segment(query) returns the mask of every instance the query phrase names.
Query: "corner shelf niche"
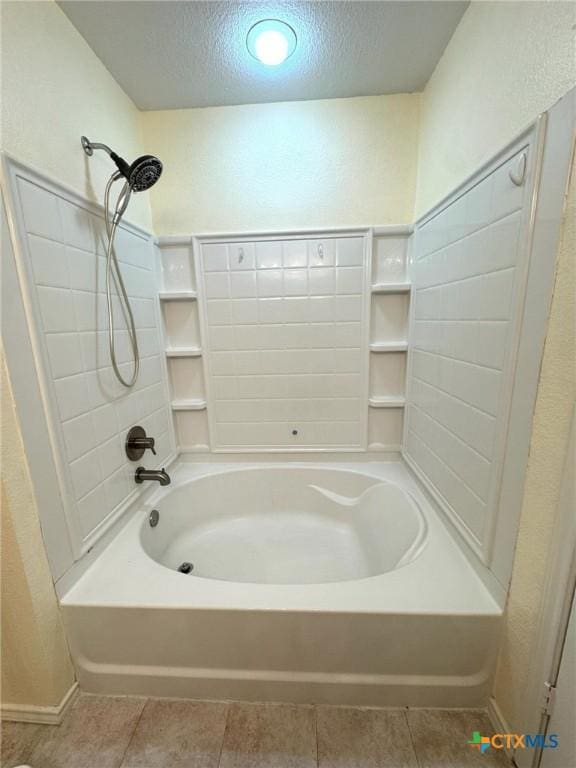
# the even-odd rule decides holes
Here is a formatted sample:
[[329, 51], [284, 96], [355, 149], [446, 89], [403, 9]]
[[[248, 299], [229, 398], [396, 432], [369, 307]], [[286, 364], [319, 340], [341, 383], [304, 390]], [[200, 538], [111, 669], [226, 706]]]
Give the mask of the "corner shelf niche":
[[159, 297], [160, 301], [174, 301], [197, 300], [197, 292], [190, 290], [184, 291], [159, 291]]
[[368, 408], [368, 449], [373, 451], [400, 450], [402, 440], [403, 416], [405, 401], [405, 376], [408, 345], [408, 323], [411, 286], [408, 276], [408, 244], [411, 231], [408, 227], [389, 228], [383, 227], [373, 229], [370, 324], [370, 366]]
[[158, 294], [161, 306], [165, 344], [165, 351], [171, 395], [171, 406], [178, 446], [181, 452], [210, 451], [203, 359], [192, 246], [190, 238], [160, 238], [158, 242], [157, 261], [160, 288]]
[[411, 284], [408, 282], [394, 282], [384, 283], [381, 282], [377, 283], [373, 283], [371, 287], [371, 292], [374, 294], [399, 294], [410, 293], [411, 289]]

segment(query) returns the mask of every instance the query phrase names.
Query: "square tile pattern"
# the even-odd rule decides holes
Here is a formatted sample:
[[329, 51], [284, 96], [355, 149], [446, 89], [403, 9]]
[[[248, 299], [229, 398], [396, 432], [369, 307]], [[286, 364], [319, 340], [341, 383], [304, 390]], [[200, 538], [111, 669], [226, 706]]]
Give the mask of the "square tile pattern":
[[201, 267], [206, 309], [212, 415], [215, 448], [243, 448], [361, 447], [365, 420], [363, 343], [366, 319], [364, 309], [366, 261], [363, 236], [202, 244]]
[[34, 768], [475, 768], [498, 768], [511, 765], [503, 752], [492, 749], [482, 755], [467, 743], [475, 730], [487, 734], [494, 732], [484, 711], [478, 710], [434, 710], [380, 709], [302, 705], [211, 702], [81, 695], [59, 727], [6, 722], [2, 724], [1, 768], [27, 764]]
[[468, 531], [472, 540], [481, 547], [487, 536], [487, 522], [495, 502], [493, 497], [500, 468], [499, 437], [506, 427], [508, 406], [505, 382], [510, 379], [515, 337], [513, 325], [522, 296], [520, 283], [523, 271], [519, 259], [524, 206], [529, 204], [531, 183], [516, 186], [509, 177], [510, 168], [517, 162], [517, 155], [487, 176], [416, 231], [411, 275], [413, 284], [412, 362], [407, 383], [407, 424], [405, 450]]
[[[78, 549], [98, 526], [134, 493], [136, 487], [133, 480], [134, 464], [127, 460], [123, 446], [128, 429], [138, 423], [157, 439], [157, 457], [142, 459], [154, 466], [161, 464], [173, 451], [166, 385], [160, 353], [153, 247], [149, 239], [121, 227], [116, 238], [116, 250], [133, 310], [141, 359], [139, 379], [133, 389], [127, 390], [114, 379], [108, 352], [106, 294], [106, 239], [104, 221], [89, 210], [21, 177], [18, 181], [19, 200], [26, 232], [29, 260], [29, 274], [45, 376], [55, 404], [54, 419], [69, 489], [68, 496], [73, 528], [71, 534]], [[113, 296], [117, 329], [116, 348], [120, 369], [127, 379], [131, 374], [131, 354], [126, 321], [119, 307], [116, 286]]]

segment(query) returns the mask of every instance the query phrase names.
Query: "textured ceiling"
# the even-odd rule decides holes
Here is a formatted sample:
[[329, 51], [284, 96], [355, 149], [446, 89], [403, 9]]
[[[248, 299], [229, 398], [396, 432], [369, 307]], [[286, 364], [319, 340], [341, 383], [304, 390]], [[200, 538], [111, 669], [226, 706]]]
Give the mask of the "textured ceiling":
[[[60, 7], [138, 107], [147, 110], [344, 97], [418, 91], [424, 87], [467, 6], [467, 2], [420, 1], [322, 2], [189, 2], [185, 0], [59, 0]], [[252, 24], [264, 18], [281, 18], [295, 29], [299, 44], [293, 56], [278, 67], [266, 67], [247, 54], [245, 37]]]

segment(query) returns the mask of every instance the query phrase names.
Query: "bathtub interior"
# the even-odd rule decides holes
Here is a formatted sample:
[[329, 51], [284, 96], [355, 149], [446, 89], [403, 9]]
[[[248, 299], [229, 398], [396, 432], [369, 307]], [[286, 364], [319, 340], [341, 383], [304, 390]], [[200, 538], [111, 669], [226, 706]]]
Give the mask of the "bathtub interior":
[[199, 478], [184, 484], [165, 495], [157, 506], [159, 521], [153, 528], [145, 518], [140, 531], [142, 547], [149, 557], [173, 571], [181, 568], [193, 577], [265, 584], [298, 584], [339, 582], [368, 578], [399, 568], [413, 560], [421, 552], [426, 540], [426, 521], [415, 499], [397, 485], [357, 472], [284, 466], [276, 468], [231, 471]]

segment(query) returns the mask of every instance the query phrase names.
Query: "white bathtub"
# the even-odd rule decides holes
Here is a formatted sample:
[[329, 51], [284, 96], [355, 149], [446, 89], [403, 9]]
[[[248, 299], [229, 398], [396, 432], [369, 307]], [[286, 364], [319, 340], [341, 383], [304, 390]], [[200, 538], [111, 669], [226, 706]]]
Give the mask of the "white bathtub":
[[420, 553], [425, 545], [427, 527], [425, 518], [416, 501], [398, 485], [359, 473], [309, 467], [278, 467], [239, 469], [189, 480], [170, 491], [162, 500], [162, 511], [158, 524], [152, 528], [145, 519], [140, 527], [143, 550], [154, 560], [173, 571], [185, 562], [193, 577], [260, 584], [307, 584], [350, 581], [377, 576], [408, 564]]
[[[477, 706], [487, 703], [502, 612], [403, 464], [394, 462], [371, 464], [179, 464], [170, 487], [156, 490], [61, 601], [81, 688], [87, 691], [201, 698], [226, 698], [386, 705]], [[152, 528], [148, 520], [153, 509], [159, 512], [159, 523]], [[190, 563], [189, 574], [177, 571], [183, 563]]]

